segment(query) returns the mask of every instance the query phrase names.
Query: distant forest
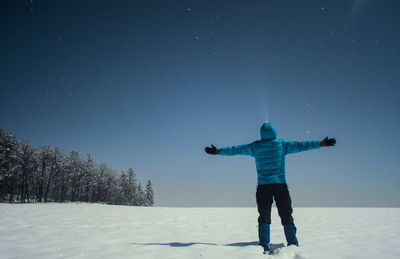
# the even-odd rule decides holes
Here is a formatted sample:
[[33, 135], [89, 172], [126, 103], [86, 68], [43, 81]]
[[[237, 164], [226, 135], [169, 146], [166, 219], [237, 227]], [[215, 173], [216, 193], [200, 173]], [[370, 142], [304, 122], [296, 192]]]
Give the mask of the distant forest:
[[152, 206], [154, 202], [154, 193], [150, 179], [143, 190], [142, 184], [137, 182], [136, 175], [133, 169], [129, 168], [126, 172], [119, 172], [102, 163], [98, 165], [94, 162], [92, 156], [88, 155], [86, 159], [77, 151], [72, 151], [68, 154], [64, 154], [58, 147], [45, 146], [37, 148], [31, 147], [28, 142], [19, 142], [14, 135], [5, 133], [0, 128], [0, 202], [19, 202], [23, 203], [36, 202], [74, 202], [78, 201], [137, 206]]

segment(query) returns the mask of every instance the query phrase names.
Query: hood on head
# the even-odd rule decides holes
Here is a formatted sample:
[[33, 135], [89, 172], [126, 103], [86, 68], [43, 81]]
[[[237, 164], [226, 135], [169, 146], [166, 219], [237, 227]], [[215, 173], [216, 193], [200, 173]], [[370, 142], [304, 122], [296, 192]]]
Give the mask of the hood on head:
[[261, 128], [260, 131], [261, 135], [261, 139], [267, 140], [271, 140], [276, 139], [277, 135], [277, 133], [274, 127], [271, 123], [264, 123]]

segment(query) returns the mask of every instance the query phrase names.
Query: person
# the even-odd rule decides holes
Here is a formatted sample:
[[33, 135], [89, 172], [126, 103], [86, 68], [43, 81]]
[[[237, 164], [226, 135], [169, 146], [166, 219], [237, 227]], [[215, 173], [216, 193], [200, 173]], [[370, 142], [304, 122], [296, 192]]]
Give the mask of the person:
[[277, 138], [277, 133], [274, 127], [271, 123], [264, 123], [260, 129], [261, 139], [248, 144], [227, 147], [218, 149], [213, 145], [205, 148], [206, 153], [213, 155], [233, 156], [234, 155], [248, 155], [255, 158], [258, 180], [256, 195], [257, 208], [259, 213], [258, 222], [258, 229], [259, 243], [264, 249], [264, 254], [270, 250], [270, 235], [271, 213], [271, 207], [274, 199], [284, 228], [284, 232], [288, 246], [293, 245], [299, 246], [296, 236], [296, 229], [292, 215], [292, 211], [291, 199], [285, 177], [285, 156], [291, 154], [323, 147], [332, 146], [336, 145], [336, 139], [327, 137], [321, 141], [288, 141]]

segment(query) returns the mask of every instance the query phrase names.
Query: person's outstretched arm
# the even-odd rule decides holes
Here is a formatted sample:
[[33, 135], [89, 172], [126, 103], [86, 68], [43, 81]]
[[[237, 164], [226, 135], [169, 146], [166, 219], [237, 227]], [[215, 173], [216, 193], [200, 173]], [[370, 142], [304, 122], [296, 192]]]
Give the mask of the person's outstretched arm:
[[254, 154], [253, 148], [252, 148], [251, 144], [245, 144], [243, 145], [232, 146], [228, 147], [219, 149], [217, 148], [213, 145], [210, 146], [212, 147], [206, 147], [205, 150], [208, 154], [216, 155], [218, 154], [226, 156], [241, 155], [246, 155], [253, 156]]
[[330, 138], [330, 140], [327, 136], [324, 140], [320, 141], [316, 140], [317, 141], [285, 141], [283, 142], [285, 154], [291, 154], [309, 150], [316, 149], [322, 147], [329, 146], [333, 146], [337, 143], [335, 138]]

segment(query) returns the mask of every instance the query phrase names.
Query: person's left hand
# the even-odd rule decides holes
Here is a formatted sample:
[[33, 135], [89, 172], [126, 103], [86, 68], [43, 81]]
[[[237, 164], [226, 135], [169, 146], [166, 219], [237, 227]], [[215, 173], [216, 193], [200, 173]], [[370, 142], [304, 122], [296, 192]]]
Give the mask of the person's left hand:
[[206, 153], [214, 155], [219, 154], [219, 149], [218, 149], [213, 145], [210, 146], [212, 147], [206, 147], [205, 150]]

